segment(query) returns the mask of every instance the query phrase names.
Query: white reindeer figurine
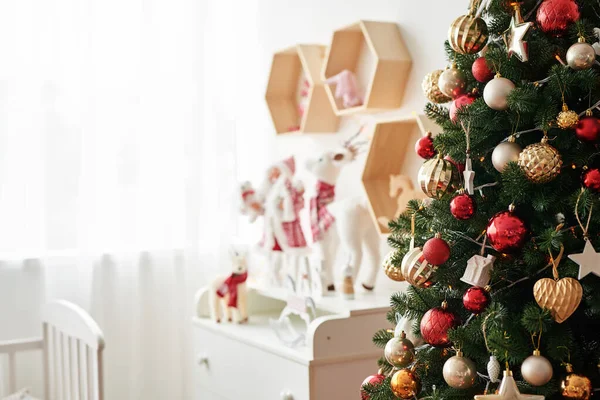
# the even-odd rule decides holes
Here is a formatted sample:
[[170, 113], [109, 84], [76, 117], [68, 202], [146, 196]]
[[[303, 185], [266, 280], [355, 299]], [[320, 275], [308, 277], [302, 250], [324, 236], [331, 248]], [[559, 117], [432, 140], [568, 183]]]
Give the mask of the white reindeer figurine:
[[232, 313], [233, 308], [237, 311], [237, 322], [243, 324], [248, 322], [247, 303], [247, 290], [246, 281], [248, 276], [247, 265], [247, 253], [233, 249], [230, 252], [232, 267], [232, 273], [226, 276], [218, 276], [212, 283], [210, 287], [210, 294], [209, 298], [210, 302], [211, 317], [215, 322], [220, 323], [224, 312], [226, 317], [229, 322], [233, 322]]
[[341, 245], [347, 260], [344, 270], [351, 269], [355, 281], [363, 262], [363, 247], [366, 252], [370, 262], [368, 275], [362, 283], [363, 288], [369, 291], [373, 290], [380, 262], [379, 238], [363, 198], [352, 198], [334, 202], [334, 195], [336, 183], [342, 168], [355, 160], [361, 146], [365, 146], [366, 142], [352, 143], [361, 132], [359, 132], [334, 151], [327, 151], [318, 158], [307, 161], [306, 168], [317, 178], [317, 185], [316, 196], [311, 199], [310, 214], [312, 235], [316, 253], [320, 260], [320, 273], [324, 288], [329, 292], [335, 292], [334, 277], [334, 264], [336, 256], [338, 241]]

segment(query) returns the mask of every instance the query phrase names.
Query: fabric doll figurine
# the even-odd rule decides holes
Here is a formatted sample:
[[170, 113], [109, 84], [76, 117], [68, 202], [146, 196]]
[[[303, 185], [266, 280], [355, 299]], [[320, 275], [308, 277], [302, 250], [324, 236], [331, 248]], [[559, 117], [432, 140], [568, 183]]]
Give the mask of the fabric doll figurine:
[[294, 182], [293, 178], [295, 171], [295, 161], [292, 156], [275, 164], [268, 169], [267, 176], [259, 192], [259, 198], [264, 199], [264, 225], [263, 238], [259, 244], [260, 248], [270, 256], [270, 262], [272, 269], [272, 282], [281, 287], [280, 271], [283, 264], [283, 253], [299, 256], [305, 256], [309, 251], [300, 223], [299, 212], [304, 206], [304, 187], [298, 182]]
[[331, 77], [324, 82], [327, 84], [336, 84], [335, 95], [336, 99], [342, 99], [344, 108], [359, 106], [363, 104], [363, 100], [359, 93], [358, 84], [355, 74], [348, 70], [344, 70], [332, 77]]
[[248, 277], [247, 264], [247, 258], [246, 253], [232, 248], [230, 252], [232, 267], [232, 272], [226, 276], [219, 276], [212, 282], [211, 289], [211, 294], [209, 298], [210, 303], [211, 315], [215, 322], [220, 323], [224, 311], [225, 316], [230, 323], [233, 319], [232, 314], [233, 309], [237, 311], [237, 322], [243, 324], [248, 322], [247, 303], [247, 290], [246, 281]]
[[240, 185], [241, 199], [241, 210], [242, 215], [248, 215], [251, 223], [255, 222], [258, 217], [259, 216], [264, 214], [264, 209], [257, 196], [255, 191], [250, 182], [246, 181]]

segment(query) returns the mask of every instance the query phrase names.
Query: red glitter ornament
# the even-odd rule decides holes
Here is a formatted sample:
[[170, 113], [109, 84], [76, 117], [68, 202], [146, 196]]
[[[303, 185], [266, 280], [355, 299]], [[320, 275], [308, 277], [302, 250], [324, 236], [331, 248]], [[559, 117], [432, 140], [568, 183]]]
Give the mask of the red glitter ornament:
[[580, 15], [577, 3], [573, 0], [545, 0], [538, 9], [536, 19], [542, 31], [548, 33], [559, 36], [565, 33], [569, 25], [573, 23], [579, 19]]
[[375, 385], [379, 385], [380, 384], [385, 380], [385, 376], [383, 375], [381, 369], [377, 374], [369, 376], [362, 382], [360, 391], [361, 393], [361, 400], [369, 400], [370, 396], [364, 391], [363, 386], [367, 384]]
[[470, 287], [465, 293], [463, 297], [463, 304], [466, 310], [470, 312], [475, 314], [479, 314], [485, 310], [488, 306], [491, 300], [490, 294], [485, 288], [477, 287]]
[[521, 249], [526, 242], [529, 231], [524, 221], [513, 212], [513, 206], [507, 211], [499, 212], [489, 220], [487, 228], [487, 239], [491, 246], [497, 251], [503, 253], [512, 253]]
[[415, 151], [421, 158], [426, 159], [430, 159], [434, 157], [437, 153], [434, 147], [433, 142], [432, 135], [429, 131], [426, 136], [421, 137], [415, 144]]
[[461, 220], [467, 220], [473, 217], [476, 211], [476, 205], [475, 201], [472, 196], [471, 196], [465, 192], [459, 194], [452, 199], [450, 203], [450, 212], [456, 219]]
[[465, 164], [463, 163], [459, 163], [454, 160], [449, 156], [448, 155], [443, 158], [448, 161], [449, 161], [456, 167], [460, 174], [461, 174], [464, 172], [465, 168]]
[[600, 170], [597, 168], [589, 168], [583, 172], [582, 177], [582, 183], [584, 187], [595, 193], [600, 192]]
[[597, 117], [591, 116], [587, 116], [580, 119], [575, 129], [576, 136], [580, 141], [590, 143], [598, 142], [600, 138], [600, 122]]
[[480, 56], [472, 65], [472, 73], [474, 77], [477, 81], [482, 83], [486, 83], [492, 79], [495, 75], [493, 70], [489, 66], [485, 58]]
[[445, 263], [449, 259], [450, 255], [450, 247], [446, 241], [442, 239], [440, 234], [438, 232], [435, 237], [428, 240], [424, 245], [422, 249], [423, 255], [427, 262], [433, 265], [438, 266]]
[[453, 100], [450, 106], [449, 111], [451, 121], [457, 123], [457, 113], [458, 109], [465, 107], [471, 104], [475, 101], [475, 96], [471, 95], [463, 95]]
[[448, 330], [456, 327], [460, 325], [460, 319], [457, 314], [447, 309], [447, 304], [445, 301], [441, 307], [433, 308], [426, 312], [421, 321], [420, 326], [420, 332], [425, 342], [435, 347], [448, 347], [452, 344], [448, 337]]

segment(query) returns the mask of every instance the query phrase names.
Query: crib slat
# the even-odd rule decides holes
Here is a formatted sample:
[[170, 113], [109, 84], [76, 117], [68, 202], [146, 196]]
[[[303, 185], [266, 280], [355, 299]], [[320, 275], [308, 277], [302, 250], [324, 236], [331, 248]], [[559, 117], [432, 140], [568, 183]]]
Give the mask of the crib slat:
[[64, 398], [66, 400], [71, 400], [71, 375], [70, 356], [70, 352], [69, 337], [65, 334], [63, 334], [62, 346], [62, 350], [63, 374], [65, 395]]
[[9, 352], [8, 355], [8, 367], [9, 389], [9, 393], [13, 393], [16, 392], [17, 388], [16, 379], [16, 356], [15, 352]]
[[87, 346], [88, 364], [87, 368], [88, 378], [88, 396], [89, 400], [97, 400], [96, 393], [97, 384], [95, 371], [96, 359], [94, 350], [88, 347]]
[[84, 343], [80, 341], [78, 345], [79, 363], [79, 368], [80, 390], [80, 400], [89, 400], [88, 391], [88, 370], [87, 351], [87, 347]]
[[44, 387], [44, 398], [48, 400], [52, 400], [51, 388], [50, 365], [50, 359], [51, 355], [50, 352], [52, 341], [51, 330], [47, 323], [43, 323], [43, 365]]
[[64, 399], [63, 383], [61, 350], [62, 340], [62, 335], [60, 331], [55, 327], [53, 327], [54, 345], [53, 355], [54, 363], [54, 372], [53, 381], [56, 386], [55, 396], [53, 400]]
[[79, 347], [78, 345], [79, 341], [74, 337], [69, 338], [70, 344], [70, 357], [71, 375], [71, 396], [72, 400], [79, 400], [79, 379], [80, 369], [78, 353]]

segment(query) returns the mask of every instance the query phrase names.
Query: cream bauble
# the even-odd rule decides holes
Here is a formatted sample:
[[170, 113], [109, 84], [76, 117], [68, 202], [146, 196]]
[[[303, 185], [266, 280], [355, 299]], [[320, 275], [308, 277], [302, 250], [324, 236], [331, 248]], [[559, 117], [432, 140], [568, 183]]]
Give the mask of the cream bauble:
[[463, 356], [462, 352], [458, 351], [457, 355], [450, 358], [446, 361], [443, 367], [443, 377], [447, 384], [452, 387], [458, 389], [466, 389], [473, 386], [477, 377], [477, 369], [475, 363], [471, 360]]
[[403, 331], [400, 336], [396, 336], [389, 340], [386, 345], [384, 351], [384, 355], [387, 361], [396, 368], [404, 368], [410, 365], [414, 361], [415, 355], [415, 348], [413, 343], [407, 338], [405, 333]]
[[501, 143], [494, 148], [492, 155], [492, 163], [495, 169], [499, 172], [503, 172], [509, 162], [517, 162], [520, 154], [522, 150], [521, 146], [514, 142], [514, 138], [510, 137], [512, 138], [507, 141]]
[[542, 386], [548, 383], [552, 379], [553, 373], [553, 369], [551, 364], [546, 358], [541, 355], [539, 350], [535, 350], [533, 354], [523, 361], [521, 368], [521, 374], [526, 381], [533, 386]]
[[483, 91], [483, 97], [486, 104], [491, 108], [499, 111], [506, 110], [508, 107], [507, 97], [515, 87], [514, 83], [508, 79], [502, 77], [497, 74], [495, 78], [488, 82]]
[[454, 64], [452, 67], [443, 71], [439, 78], [438, 86], [441, 92], [445, 95], [454, 99], [459, 97], [465, 93], [466, 87], [466, 76], [463, 71], [459, 70]]
[[595, 51], [591, 44], [586, 43], [581, 37], [578, 42], [572, 45], [568, 50], [566, 55], [567, 63], [572, 69], [579, 70], [588, 69], [594, 65], [596, 56]]

